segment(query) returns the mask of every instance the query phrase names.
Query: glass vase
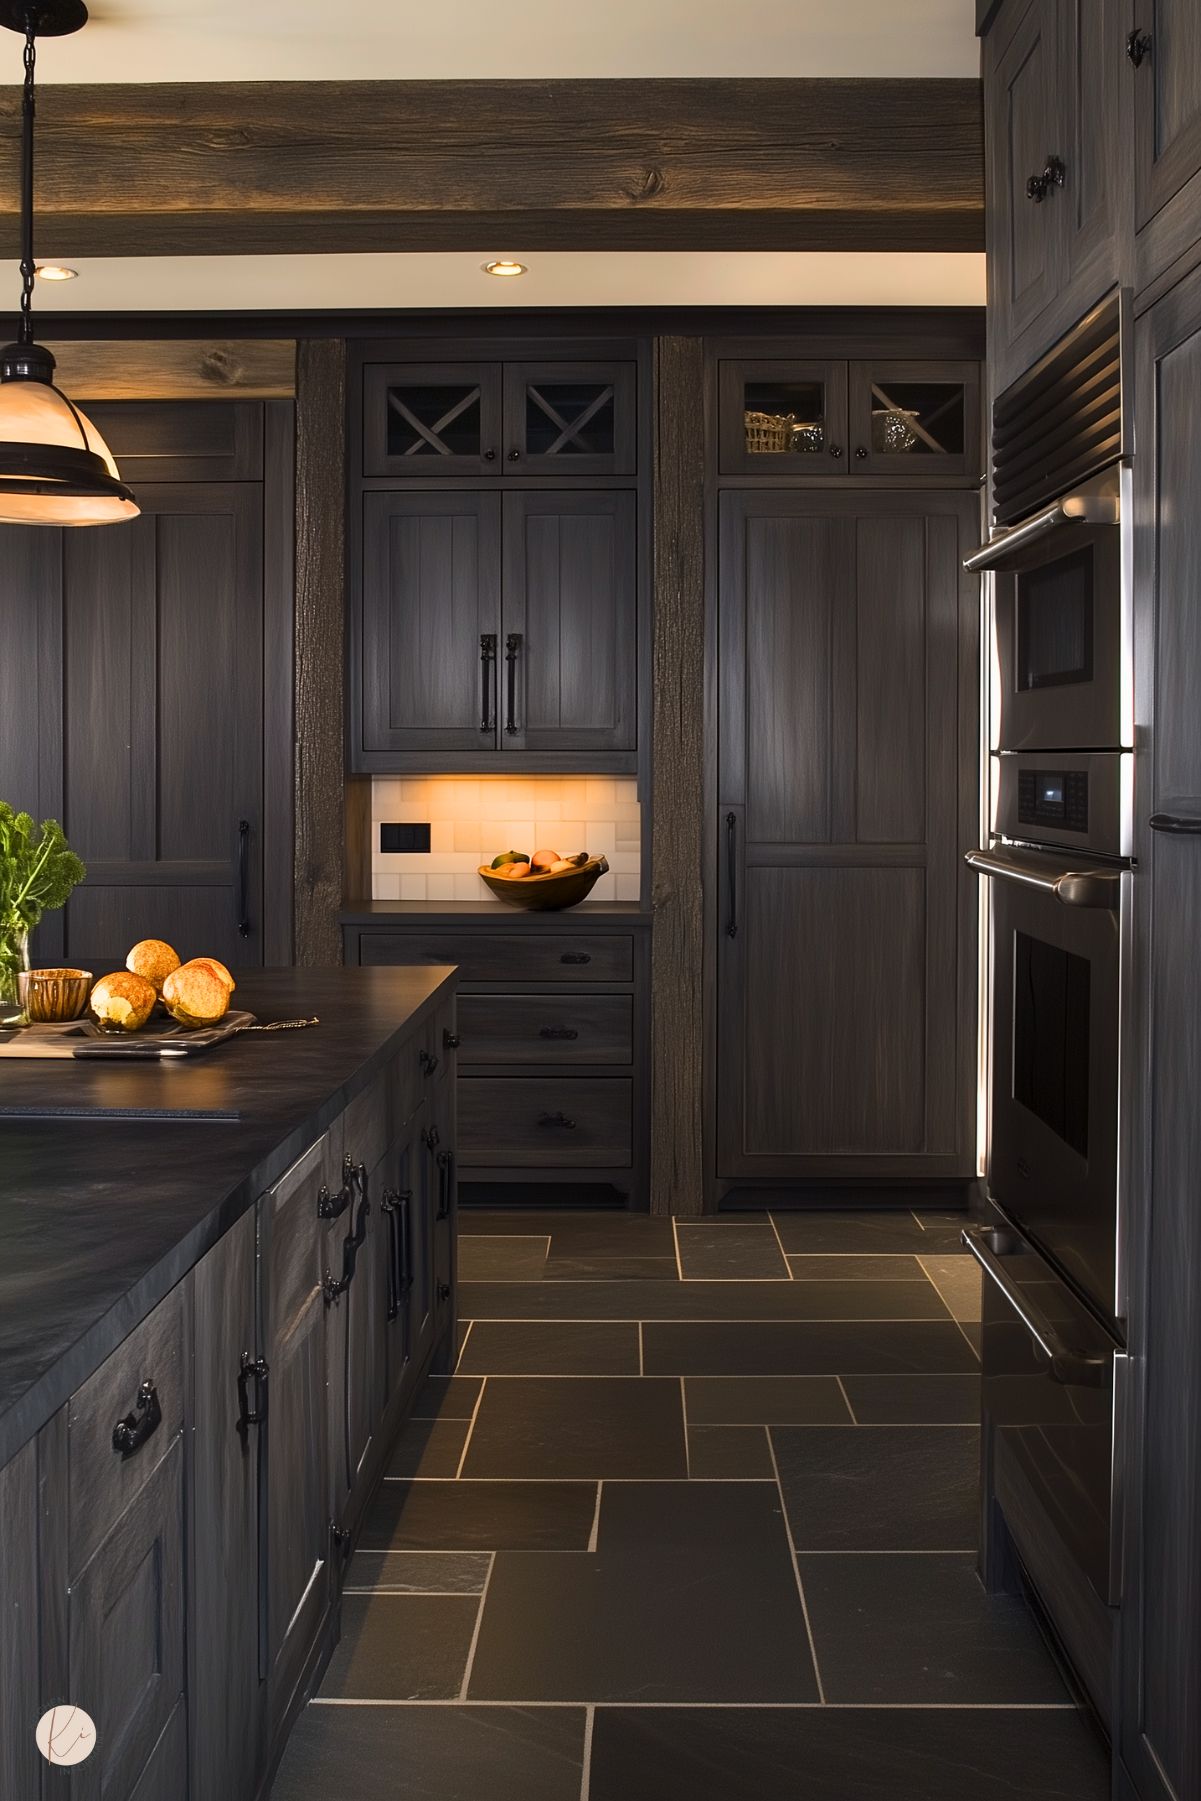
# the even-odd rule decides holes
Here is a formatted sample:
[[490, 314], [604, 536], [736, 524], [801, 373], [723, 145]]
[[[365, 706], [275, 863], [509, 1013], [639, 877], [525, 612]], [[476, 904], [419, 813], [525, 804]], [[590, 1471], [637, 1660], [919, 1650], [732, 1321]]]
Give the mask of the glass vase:
[[18, 988], [18, 976], [29, 969], [29, 931], [23, 928], [0, 928], [0, 1027], [24, 1023], [24, 1012]]

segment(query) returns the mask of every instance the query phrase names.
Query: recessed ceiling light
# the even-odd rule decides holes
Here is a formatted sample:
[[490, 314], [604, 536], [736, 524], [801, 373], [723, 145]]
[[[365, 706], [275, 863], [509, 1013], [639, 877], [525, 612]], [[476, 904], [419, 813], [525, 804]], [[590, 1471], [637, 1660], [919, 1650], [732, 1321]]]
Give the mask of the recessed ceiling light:
[[77, 278], [78, 270], [65, 265], [39, 263], [35, 267], [35, 274], [40, 280], [55, 281], [67, 281]]
[[489, 261], [482, 265], [482, 271], [491, 276], [503, 278], [518, 277], [527, 272], [527, 266], [515, 260], [502, 258]]

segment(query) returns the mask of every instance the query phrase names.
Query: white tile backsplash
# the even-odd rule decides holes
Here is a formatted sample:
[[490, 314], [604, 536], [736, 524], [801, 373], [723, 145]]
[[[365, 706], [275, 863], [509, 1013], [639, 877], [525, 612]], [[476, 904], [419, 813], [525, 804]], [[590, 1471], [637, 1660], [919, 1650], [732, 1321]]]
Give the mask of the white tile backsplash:
[[[556, 848], [566, 855], [582, 850], [607, 856], [612, 870], [592, 890], [593, 900], [640, 899], [641, 812], [634, 778], [552, 777], [375, 777], [372, 784], [372, 894], [377, 900], [485, 900], [488, 893], [478, 875], [479, 864], [510, 848], [533, 852], [541, 848]], [[384, 854], [379, 849], [379, 825], [384, 822], [430, 824], [431, 852]]]

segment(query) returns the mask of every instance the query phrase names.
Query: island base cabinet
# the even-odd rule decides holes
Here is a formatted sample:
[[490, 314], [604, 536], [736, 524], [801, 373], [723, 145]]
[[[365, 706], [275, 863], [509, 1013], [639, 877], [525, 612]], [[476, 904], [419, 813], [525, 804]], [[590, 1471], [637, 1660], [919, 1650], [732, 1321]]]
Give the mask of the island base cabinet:
[[4, 1547], [0, 1562], [0, 1794], [19, 1801], [38, 1796], [42, 1761], [36, 1746], [33, 1727], [39, 1715], [38, 1496], [37, 1442], [31, 1440], [12, 1461], [0, 1469], [0, 1519], [3, 1523]]

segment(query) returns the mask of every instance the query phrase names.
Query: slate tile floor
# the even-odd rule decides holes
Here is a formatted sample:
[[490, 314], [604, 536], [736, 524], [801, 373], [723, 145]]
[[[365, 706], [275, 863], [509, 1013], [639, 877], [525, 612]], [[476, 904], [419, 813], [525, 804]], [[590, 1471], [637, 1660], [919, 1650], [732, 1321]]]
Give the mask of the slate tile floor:
[[979, 1285], [974, 1265], [958, 1252], [955, 1215], [896, 1212], [754, 1215], [679, 1224], [620, 1214], [466, 1213], [461, 1223], [461, 1354], [456, 1375], [427, 1382], [362, 1535], [344, 1590], [342, 1637], [318, 1693], [297, 1724], [272, 1794], [278, 1801], [904, 1801], [1102, 1801], [1109, 1791], [1104, 1751], [1073, 1703], [1022, 1602], [984, 1594], [975, 1575]]

